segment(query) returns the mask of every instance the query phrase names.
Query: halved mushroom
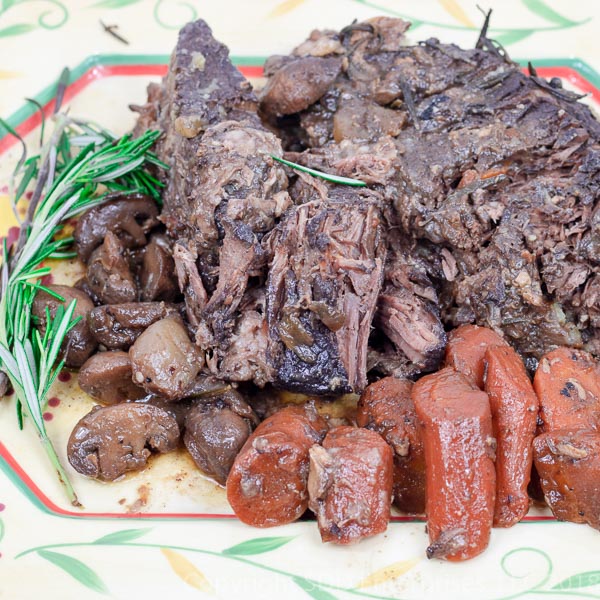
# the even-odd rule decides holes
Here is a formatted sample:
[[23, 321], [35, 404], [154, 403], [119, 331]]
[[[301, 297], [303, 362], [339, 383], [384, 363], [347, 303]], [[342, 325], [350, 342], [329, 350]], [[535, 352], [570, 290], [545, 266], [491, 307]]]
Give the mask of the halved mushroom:
[[136, 192], [135, 194], [119, 194], [117, 198], [89, 210], [79, 219], [74, 232], [75, 245], [78, 255], [83, 262], [87, 262], [94, 250], [101, 245], [107, 233], [111, 232], [117, 235], [125, 247], [129, 248], [142, 246], [146, 244], [146, 236], [152, 228], [158, 225], [158, 207], [150, 197]]
[[231, 390], [207, 401], [198, 403], [188, 411], [185, 421], [184, 443], [197, 466], [205, 473], [213, 478], [221, 485], [225, 485], [231, 467], [237, 455], [258, 422], [258, 417], [238, 392]]
[[80, 290], [69, 286], [61, 285], [48, 285], [45, 286], [65, 299], [64, 303], [43, 291], [37, 291], [32, 307], [32, 313], [38, 320], [38, 328], [43, 335], [45, 332], [47, 323], [46, 306], [49, 310], [50, 316], [54, 319], [59, 306], [67, 307], [72, 300], [76, 301], [73, 317], [81, 317], [80, 321], [69, 331], [61, 348], [64, 355], [66, 366], [75, 368], [80, 367], [96, 349], [98, 345], [88, 326], [88, 313], [95, 307], [89, 296]]
[[128, 353], [121, 351], [99, 352], [89, 358], [81, 368], [78, 375], [79, 387], [100, 403], [110, 405], [129, 400], [135, 400], [143, 398], [146, 394], [145, 390], [134, 383], [132, 379], [132, 368]]
[[177, 314], [177, 307], [163, 302], [133, 302], [127, 303], [100, 306], [95, 308], [90, 312], [89, 319], [90, 330], [98, 342], [111, 349], [128, 349], [148, 326], [172, 314]]
[[128, 260], [125, 254], [125, 248], [117, 236], [110, 231], [105, 236], [104, 243], [91, 254], [88, 264], [87, 275], [87, 283], [93, 294], [104, 304], [115, 304], [135, 301], [138, 296], [137, 285]]
[[133, 369], [133, 381], [142, 386], [150, 393], [154, 393], [163, 397], [168, 400], [177, 400], [186, 397], [188, 391], [192, 386], [196, 377], [203, 365], [203, 359], [197, 347], [191, 342], [182, 319], [176, 315], [172, 315], [153, 324], [141, 334], [130, 349], [129, 354]]
[[141, 298], [145, 301], [162, 300], [172, 301], [177, 295], [179, 290], [175, 276], [175, 265], [167, 242], [164, 236], [154, 236], [146, 247], [144, 252], [140, 275]]
[[152, 452], [166, 453], [177, 448], [180, 433], [175, 418], [163, 410], [153, 405], [133, 403], [122, 403], [111, 406], [102, 407], [96, 406], [77, 423], [68, 441], [67, 452], [69, 461], [75, 470], [86, 476], [109, 481], [113, 481], [128, 472], [139, 470], [145, 467]]

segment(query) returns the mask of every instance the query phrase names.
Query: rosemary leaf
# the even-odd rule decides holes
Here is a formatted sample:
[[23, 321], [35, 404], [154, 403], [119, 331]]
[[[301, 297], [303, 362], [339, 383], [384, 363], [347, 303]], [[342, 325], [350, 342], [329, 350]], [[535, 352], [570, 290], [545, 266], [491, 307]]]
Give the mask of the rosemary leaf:
[[366, 187], [366, 183], [360, 180], [329, 174], [289, 161], [271, 154], [273, 159], [293, 169], [307, 173], [311, 175], [325, 180], [334, 183], [356, 187]]
[[[130, 134], [118, 139], [96, 124], [82, 122], [62, 113], [53, 116], [55, 128], [50, 139], [37, 156], [27, 159], [25, 152], [15, 170], [15, 178], [21, 176], [13, 198], [19, 199], [32, 181], [37, 182], [18, 241], [9, 249], [5, 239], [2, 246], [0, 281], [0, 367], [8, 376], [15, 391], [18, 423], [21, 429], [25, 409], [69, 498], [74, 505], [80, 504], [47, 434], [43, 414], [50, 389], [64, 365], [64, 359], [59, 359], [65, 338], [80, 318], [73, 318], [76, 301], [58, 307], [53, 317], [46, 308], [45, 333], [41, 335], [32, 316], [32, 307], [36, 294], [41, 290], [64, 302], [63, 298], [42, 284], [40, 279], [51, 272], [50, 267], [41, 265], [44, 260], [51, 257], [61, 258], [75, 256], [68, 248], [74, 242], [72, 237], [57, 238], [67, 220], [107, 200], [111, 188], [126, 191], [140, 191], [158, 199], [161, 184], [144, 169], [159, 162], [150, 150], [160, 133], [149, 131], [134, 140]], [[59, 87], [63, 93], [70, 75], [64, 70]]]

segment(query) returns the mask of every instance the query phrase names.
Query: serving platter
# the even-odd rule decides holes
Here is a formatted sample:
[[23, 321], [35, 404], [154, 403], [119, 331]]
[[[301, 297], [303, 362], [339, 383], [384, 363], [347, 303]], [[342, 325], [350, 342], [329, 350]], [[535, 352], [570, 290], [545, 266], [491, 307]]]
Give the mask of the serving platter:
[[[560, 597], [600, 598], [600, 534], [588, 527], [553, 521], [545, 511], [533, 508], [526, 521], [509, 530], [493, 530], [490, 546], [482, 556], [461, 565], [425, 559], [426, 534], [424, 521], [395, 514], [386, 533], [346, 549], [321, 544], [315, 523], [306, 521], [266, 530], [252, 529], [238, 522], [227, 504], [223, 490], [202, 476], [184, 452], [155, 459], [146, 470], [109, 485], [87, 480], [68, 469], [83, 508], [70, 506], [31, 427], [18, 431], [13, 398], [0, 400], [0, 598], [84, 598], [104, 595], [115, 598], [153, 596], [160, 590], [186, 599], [203, 595], [219, 598], [375, 598], [406, 599], [434, 597], [488, 599]], [[165, 74], [168, 55], [93, 55], [71, 70], [71, 81], [64, 99], [72, 115], [94, 118], [117, 134], [127, 132], [135, 120], [126, 105], [143, 101], [147, 84]], [[76, 373], [64, 372], [54, 387], [45, 416], [49, 432], [64, 465], [66, 441], [74, 423], [89, 410], [92, 401], [78, 388]], [[600, 77], [583, 60], [545, 58], [534, 62], [541, 77], [562, 77], [571, 89], [589, 94], [587, 101], [600, 108]], [[0, 236], [16, 236], [16, 219], [8, 203], [7, 181], [20, 152], [12, 136], [0, 137]], [[14, 112], [8, 120], [33, 149], [39, 140], [41, 115], [30, 103]], [[255, 83], [260, 84], [262, 57], [234, 57], [241, 71]], [[55, 282], [74, 281], [81, 268], [74, 260], [53, 264]], [[51, 84], [35, 97], [47, 115], [52, 114], [55, 86]]]

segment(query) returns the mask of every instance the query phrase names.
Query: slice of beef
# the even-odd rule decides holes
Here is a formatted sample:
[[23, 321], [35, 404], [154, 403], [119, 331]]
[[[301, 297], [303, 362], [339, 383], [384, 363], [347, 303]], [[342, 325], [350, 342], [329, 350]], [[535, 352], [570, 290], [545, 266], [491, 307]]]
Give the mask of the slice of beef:
[[269, 334], [268, 356], [276, 371], [275, 384], [289, 390], [311, 394], [332, 394], [359, 391], [366, 386], [367, 345], [378, 294], [382, 282], [385, 247], [381, 231], [381, 214], [378, 206], [379, 196], [370, 192], [339, 186], [327, 188], [328, 197], [326, 201], [317, 200], [300, 205], [291, 211], [275, 232], [273, 242], [273, 257], [267, 285], [267, 319]]

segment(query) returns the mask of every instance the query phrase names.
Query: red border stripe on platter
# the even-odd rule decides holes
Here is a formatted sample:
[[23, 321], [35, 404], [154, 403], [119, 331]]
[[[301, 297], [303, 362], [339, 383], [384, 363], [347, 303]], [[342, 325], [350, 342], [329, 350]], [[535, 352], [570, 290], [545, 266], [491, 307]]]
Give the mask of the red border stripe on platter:
[[[169, 66], [162, 64], [155, 65], [119, 65], [105, 66], [101, 65], [95, 66], [87, 71], [79, 78], [67, 87], [64, 97], [64, 103], [68, 102], [87, 87], [94, 81], [105, 77], [118, 76], [165, 76]], [[34, 130], [41, 124], [41, 114], [37, 111], [14, 128], [23, 138]], [[239, 66], [240, 72], [249, 78], [257, 78], [263, 75], [263, 66]], [[7, 135], [0, 140], [0, 155], [17, 143], [15, 136]], [[44, 116], [50, 116], [54, 110], [55, 103], [54, 98], [43, 106]]]

